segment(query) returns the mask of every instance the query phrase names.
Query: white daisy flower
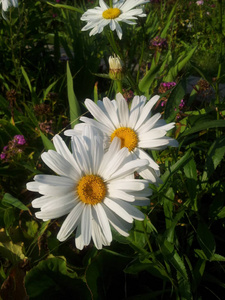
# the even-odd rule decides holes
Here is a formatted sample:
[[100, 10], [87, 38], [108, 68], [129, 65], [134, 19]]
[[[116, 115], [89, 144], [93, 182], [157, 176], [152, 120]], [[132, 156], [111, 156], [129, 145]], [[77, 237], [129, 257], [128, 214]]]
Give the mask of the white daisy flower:
[[88, 99], [85, 100], [85, 104], [90, 113], [91, 113], [96, 120], [86, 117], [81, 117], [80, 120], [84, 122], [76, 125], [73, 129], [65, 131], [65, 135], [70, 136], [74, 136], [88, 124], [100, 130], [104, 136], [104, 142], [107, 148], [116, 136], [121, 139], [121, 147], [127, 147], [131, 153], [132, 159], [148, 159], [148, 165], [145, 170], [138, 172], [142, 177], [149, 180], [153, 183], [161, 183], [159, 168], [158, 164], [142, 149], [157, 150], [161, 150], [169, 146], [177, 147], [178, 143], [175, 139], [165, 136], [168, 130], [172, 129], [176, 124], [173, 122], [168, 124], [161, 118], [161, 114], [157, 113], [152, 116], [151, 111], [152, 107], [156, 104], [160, 97], [157, 95], [153, 97], [147, 102], [145, 96], [135, 96], [132, 101], [130, 109], [122, 94], [118, 93], [115, 100], [110, 101], [107, 97], [102, 100], [104, 101], [98, 101], [96, 105], [92, 100]]
[[9, 8], [11, 6], [17, 7], [18, 5], [18, 0], [0, 0], [0, 4], [2, 4], [2, 15], [5, 20], [6, 18], [5, 13]]
[[109, 25], [112, 31], [116, 30], [117, 34], [120, 40], [122, 37], [122, 30], [118, 22], [124, 22], [130, 25], [137, 24], [132, 20], [136, 20], [138, 16], [139, 17], [144, 17], [147, 15], [143, 13], [143, 8], [133, 8], [149, 2], [149, 0], [113, 0], [113, 7], [109, 7], [103, 0], [99, 0], [99, 5], [93, 9], [89, 9], [82, 15], [81, 20], [88, 23], [82, 28], [82, 32], [87, 30], [92, 29], [89, 35], [91, 36], [102, 32], [105, 26]]
[[36, 213], [36, 217], [46, 221], [53, 218], [58, 218], [68, 214], [58, 233], [57, 237], [59, 241], [65, 241], [76, 229], [75, 240], [76, 247], [80, 249], [89, 244], [92, 239], [97, 249], [101, 249], [103, 245], [110, 245], [112, 239], [112, 235], [110, 225], [116, 229], [122, 236], [129, 236], [128, 232], [131, 228], [133, 219], [143, 220], [145, 215], [133, 205], [149, 205], [149, 197], [152, 191], [148, 186], [148, 181], [135, 179], [131, 176], [134, 171], [142, 169], [148, 163], [147, 160], [138, 160], [134, 161], [130, 160], [129, 152], [127, 148], [121, 148], [120, 139], [114, 139], [109, 148], [108, 152], [104, 153], [103, 143], [99, 136], [96, 136], [90, 126], [86, 126], [82, 136], [78, 137], [73, 137], [71, 142], [72, 154], [62, 139], [57, 134], [53, 139], [54, 144], [56, 151], [50, 150], [42, 154], [42, 161], [60, 176], [50, 175], [36, 175], [33, 182], [27, 183], [27, 189], [35, 192], [39, 192], [42, 196], [32, 201], [32, 206], [41, 210]]

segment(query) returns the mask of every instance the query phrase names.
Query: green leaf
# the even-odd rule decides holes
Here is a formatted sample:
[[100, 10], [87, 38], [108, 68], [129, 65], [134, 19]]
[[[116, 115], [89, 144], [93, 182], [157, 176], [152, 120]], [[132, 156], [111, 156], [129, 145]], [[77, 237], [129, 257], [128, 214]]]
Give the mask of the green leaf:
[[223, 120], [217, 120], [213, 121], [209, 121], [200, 123], [193, 127], [184, 131], [181, 135], [182, 137], [198, 132], [203, 130], [207, 130], [211, 128], [225, 127], [225, 121]]
[[197, 204], [197, 196], [196, 192], [197, 180], [197, 170], [195, 161], [192, 155], [192, 159], [184, 166], [184, 171], [186, 182], [187, 189], [190, 199], [190, 201], [192, 205], [192, 209], [195, 211], [199, 210], [198, 209]]
[[185, 66], [189, 61], [197, 48], [197, 46], [196, 46], [190, 50], [182, 60], [180, 56], [175, 64], [175, 66], [171, 67], [168, 73], [164, 79], [164, 81], [169, 82], [174, 81], [176, 78], [178, 74]]
[[167, 229], [171, 227], [171, 225], [173, 218], [174, 200], [174, 196], [175, 196], [172, 188], [169, 188], [164, 195], [163, 195], [161, 200], [163, 201], [163, 206], [165, 218], [166, 228]]
[[56, 81], [55, 81], [50, 85], [48, 87], [43, 93], [43, 99], [45, 99], [49, 93], [58, 81], [57, 79]]
[[139, 83], [139, 90], [143, 93], [147, 94], [149, 90], [151, 86], [151, 85], [155, 79], [158, 72], [161, 66], [160, 64], [154, 64], [154, 66], [151, 66], [150, 70], [149, 70], [141, 80]]
[[166, 38], [167, 34], [167, 32], [171, 23], [172, 17], [174, 16], [175, 10], [177, 6], [178, 2], [176, 2], [173, 6], [173, 7], [169, 15], [165, 26], [160, 36], [162, 38]]
[[9, 259], [10, 262], [15, 263], [26, 258], [23, 252], [23, 243], [17, 244], [13, 244], [13, 242], [11, 241], [8, 241], [4, 242], [0, 242], [0, 253], [2, 257]]
[[212, 234], [209, 230], [206, 224], [202, 222], [200, 222], [197, 229], [197, 238], [198, 242], [207, 258], [207, 259], [211, 260], [212, 257], [215, 251], [216, 246], [214, 238]]
[[208, 182], [204, 182], [207, 181], [216, 169], [219, 164], [223, 158], [225, 153], [225, 137], [223, 136], [219, 138], [211, 145], [211, 146], [207, 154], [205, 165], [202, 177], [202, 183], [203, 181], [202, 188], [203, 190]]
[[79, 103], [75, 95], [73, 87], [73, 80], [69, 66], [69, 64], [67, 61], [67, 88], [69, 103], [70, 113], [70, 117], [71, 127], [72, 127], [79, 122], [79, 117], [81, 114]]
[[4, 219], [5, 227], [6, 229], [10, 228], [13, 224], [15, 220], [15, 215], [14, 210], [11, 206], [10, 208], [5, 209], [4, 215]]
[[58, 8], [70, 10], [83, 14], [84, 12], [82, 9], [75, 7], [67, 5], [60, 4], [56, 4], [48, 1], [46, 3], [56, 8]]
[[27, 211], [29, 210], [21, 201], [14, 197], [10, 194], [9, 193], [5, 193], [2, 200], [2, 204], [7, 206], [10, 205], [15, 207], [21, 210], [25, 210]]
[[166, 104], [165, 111], [165, 118], [167, 123], [168, 123], [174, 120], [179, 110], [179, 106], [186, 92], [186, 78], [184, 78], [174, 87], [170, 95]]
[[65, 259], [58, 257], [53, 257], [40, 262], [37, 266], [33, 267], [27, 274], [25, 278], [25, 285], [28, 296], [29, 294], [29, 299], [70, 299], [71, 295], [75, 295], [76, 299], [91, 299], [90, 293], [86, 285], [82, 280], [78, 278], [77, 273], [75, 272], [67, 266]]
[[161, 251], [163, 255], [167, 262], [167, 263], [172, 264], [176, 271], [180, 273], [184, 280], [188, 281], [188, 277], [185, 265], [181, 258], [175, 249], [173, 244], [167, 241], [168, 240], [163, 240], [163, 243], [160, 245]]
[[38, 223], [36, 221], [32, 220], [31, 221], [27, 221], [26, 223], [27, 229], [28, 227], [27, 233], [29, 236], [34, 237], [35, 237], [36, 234], [38, 230]]
[[86, 270], [86, 281], [88, 286], [91, 291], [93, 299], [99, 300], [112, 299], [117, 299], [118, 295], [123, 294], [123, 288], [125, 283], [123, 270], [131, 260], [131, 258], [121, 254], [111, 251], [103, 249], [94, 258]]
[[0, 119], [0, 128], [4, 128], [3, 129], [5, 132], [9, 137], [10, 138], [12, 138], [14, 135], [21, 134], [20, 130], [14, 125], [11, 124], [10, 121], [4, 119]]
[[168, 168], [170, 169], [166, 171], [161, 177], [163, 184], [159, 186], [159, 192], [161, 192], [166, 186], [171, 176], [183, 168], [192, 158], [190, 152], [190, 150], [188, 150], [183, 157], [174, 164]]
[[40, 131], [39, 130], [41, 138], [44, 146], [47, 151], [50, 150], [55, 150], [55, 148], [53, 144], [48, 138], [48, 137], [45, 136], [44, 133], [43, 133]]
[[21, 66], [21, 70], [24, 77], [26, 81], [28, 86], [31, 93], [33, 92], [33, 89], [31, 83], [27, 74], [24, 68], [22, 67], [24, 66]]
[[169, 274], [167, 272], [165, 268], [162, 264], [158, 264], [149, 260], [150, 259], [145, 259], [141, 261], [137, 260], [134, 261], [130, 264], [124, 269], [124, 272], [130, 274], [137, 274], [142, 271], [147, 271], [154, 276], [163, 280], [170, 280]]

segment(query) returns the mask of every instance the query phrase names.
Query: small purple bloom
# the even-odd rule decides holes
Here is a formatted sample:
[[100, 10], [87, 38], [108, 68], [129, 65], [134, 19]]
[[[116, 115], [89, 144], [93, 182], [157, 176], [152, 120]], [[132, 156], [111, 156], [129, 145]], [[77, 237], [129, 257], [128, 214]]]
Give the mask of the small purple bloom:
[[3, 160], [6, 158], [6, 154], [2, 152], [0, 155], [0, 159]]
[[18, 145], [23, 145], [27, 142], [26, 141], [23, 135], [15, 135], [14, 138], [14, 140], [16, 140]]
[[196, 4], [199, 6], [204, 4], [204, 1], [202, 0], [198, 0], [200, 1], [196, 1]]
[[179, 105], [179, 109], [182, 109], [185, 105], [185, 103], [183, 99], [182, 99]]

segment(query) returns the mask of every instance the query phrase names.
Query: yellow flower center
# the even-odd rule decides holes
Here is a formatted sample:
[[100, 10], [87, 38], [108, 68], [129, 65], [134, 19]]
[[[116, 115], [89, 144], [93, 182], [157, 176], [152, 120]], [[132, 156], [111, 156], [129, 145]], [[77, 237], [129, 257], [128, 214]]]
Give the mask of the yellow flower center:
[[120, 127], [113, 132], [111, 136], [111, 141], [115, 138], [113, 137], [117, 137], [121, 139], [121, 148], [126, 147], [127, 147], [129, 151], [132, 151], [137, 146], [138, 142], [138, 138], [136, 133], [131, 128], [125, 127]]
[[101, 177], [100, 177], [96, 175], [86, 175], [82, 177], [78, 183], [77, 188], [77, 192], [79, 197], [81, 201], [87, 204], [95, 205], [96, 204], [102, 202], [105, 197], [106, 193], [106, 186]]
[[106, 10], [102, 13], [103, 18], [108, 19], [114, 19], [118, 17], [121, 13], [120, 9], [116, 8], [110, 8]]

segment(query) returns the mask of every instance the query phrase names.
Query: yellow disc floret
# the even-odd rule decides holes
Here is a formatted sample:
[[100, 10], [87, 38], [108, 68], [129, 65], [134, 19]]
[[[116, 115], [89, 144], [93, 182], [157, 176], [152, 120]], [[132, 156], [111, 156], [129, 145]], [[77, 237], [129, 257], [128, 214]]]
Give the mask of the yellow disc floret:
[[113, 132], [111, 136], [111, 141], [115, 138], [113, 137], [117, 137], [121, 139], [121, 148], [126, 147], [127, 147], [129, 151], [133, 151], [135, 147], [136, 147], [138, 143], [138, 139], [137, 135], [134, 130], [130, 129], [132, 128], [124, 127], [120, 127]]
[[106, 193], [106, 186], [101, 177], [96, 175], [86, 175], [82, 177], [78, 183], [76, 190], [80, 200], [85, 203], [88, 204], [94, 205], [98, 203], [102, 202], [105, 197]]
[[114, 19], [118, 17], [121, 13], [121, 10], [117, 8], [110, 8], [106, 10], [102, 13], [103, 18], [106, 19]]

